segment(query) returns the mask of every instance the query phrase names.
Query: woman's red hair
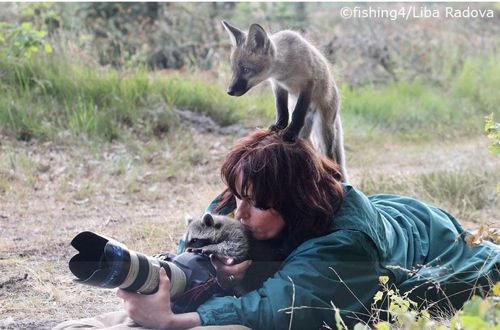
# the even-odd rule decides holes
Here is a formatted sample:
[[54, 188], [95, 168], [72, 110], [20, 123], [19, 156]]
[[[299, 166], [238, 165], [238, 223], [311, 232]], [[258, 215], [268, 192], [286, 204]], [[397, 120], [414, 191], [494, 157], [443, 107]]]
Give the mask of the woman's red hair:
[[[316, 152], [308, 141], [300, 139], [295, 142], [286, 142], [279, 133], [262, 129], [253, 132], [236, 142], [227, 155], [221, 169], [221, 176], [227, 187], [218, 206], [221, 207], [234, 196], [251, 200], [254, 206], [262, 208], [272, 208], [278, 211], [285, 221], [286, 235], [292, 248], [306, 240], [327, 234], [330, 230], [335, 213], [342, 204], [344, 192], [341, 182], [341, 173], [337, 164]], [[237, 187], [239, 176], [241, 176], [241, 187]]]

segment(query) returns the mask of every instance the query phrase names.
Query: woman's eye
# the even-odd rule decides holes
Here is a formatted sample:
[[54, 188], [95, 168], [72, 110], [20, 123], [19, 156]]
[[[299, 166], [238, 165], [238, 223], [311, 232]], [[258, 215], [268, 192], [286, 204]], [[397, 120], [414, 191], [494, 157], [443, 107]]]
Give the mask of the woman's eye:
[[261, 206], [257, 205], [255, 202], [251, 202], [251, 204], [253, 207], [259, 209], [257, 210], [265, 211], [269, 209], [269, 207]]

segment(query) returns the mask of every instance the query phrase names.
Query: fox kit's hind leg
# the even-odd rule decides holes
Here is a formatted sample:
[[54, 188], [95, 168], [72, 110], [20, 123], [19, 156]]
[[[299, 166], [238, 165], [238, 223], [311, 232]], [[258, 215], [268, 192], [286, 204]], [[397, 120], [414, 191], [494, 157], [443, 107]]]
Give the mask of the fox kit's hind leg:
[[315, 116], [314, 131], [315, 138], [321, 153], [331, 159], [337, 162], [333, 148], [333, 142], [335, 138], [335, 131], [333, 119], [333, 114], [329, 111], [321, 110], [321, 108], [317, 116]]
[[345, 164], [345, 160], [343, 140], [343, 133], [340, 115], [336, 113], [337, 110], [319, 108], [318, 114], [315, 118], [315, 122], [313, 128], [314, 137], [322, 154], [333, 160], [339, 164], [344, 182], [347, 182], [347, 178]]
[[308, 139], [311, 135], [311, 134], [313, 127], [314, 122], [314, 118], [317, 114], [316, 110], [312, 108], [310, 108], [307, 112], [303, 127], [302, 128], [299, 134], [299, 138], [304, 139]]

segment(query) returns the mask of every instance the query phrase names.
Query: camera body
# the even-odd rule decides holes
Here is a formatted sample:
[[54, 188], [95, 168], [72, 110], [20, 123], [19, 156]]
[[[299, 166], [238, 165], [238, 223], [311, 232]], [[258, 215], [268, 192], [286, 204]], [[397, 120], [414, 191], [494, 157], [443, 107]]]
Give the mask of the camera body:
[[158, 291], [159, 281], [159, 273], [160, 267], [164, 268], [170, 280], [170, 292], [172, 300], [177, 307], [177, 311], [185, 312], [194, 309], [205, 300], [217, 292], [222, 290], [216, 282], [216, 272], [207, 255], [185, 252], [178, 255], [169, 255], [163, 258], [150, 257], [129, 249], [121, 243], [113, 239], [85, 230], [74, 237], [70, 244], [80, 252], [73, 256], [69, 262], [70, 271], [77, 277], [76, 282], [103, 288], [118, 288], [144, 294], [150, 294]]

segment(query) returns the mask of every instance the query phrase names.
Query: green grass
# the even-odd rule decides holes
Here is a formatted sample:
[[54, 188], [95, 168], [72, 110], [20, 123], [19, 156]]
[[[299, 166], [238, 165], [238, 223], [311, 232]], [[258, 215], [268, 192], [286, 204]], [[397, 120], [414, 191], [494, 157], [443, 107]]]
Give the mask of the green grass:
[[[274, 101], [270, 88], [262, 88], [240, 98], [228, 97], [222, 82], [206, 81], [194, 75], [164, 75], [152, 73], [140, 68], [126, 72], [120, 72], [112, 68], [91, 67], [80, 62], [66, 58], [64, 54], [52, 54], [16, 62], [0, 59], [0, 131], [22, 140], [37, 139], [52, 139], [61, 131], [69, 131], [75, 136], [84, 136], [94, 140], [108, 141], [125, 138], [128, 134], [153, 136], [172, 129], [177, 124], [173, 108], [187, 109], [208, 115], [221, 125], [227, 125], [243, 122], [250, 126], [267, 126], [273, 122], [275, 113]], [[347, 136], [358, 136], [370, 131], [381, 136], [387, 133], [414, 140], [462, 136], [482, 131], [483, 116], [494, 111], [499, 116], [500, 97], [496, 89], [500, 84], [500, 60], [495, 56], [487, 59], [473, 58], [465, 60], [463, 67], [450, 79], [449, 86], [432, 85], [423, 81], [389, 83], [381, 86], [366, 86], [353, 89], [342, 87], [342, 113]]]
[[274, 112], [274, 101], [269, 93], [263, 96], [259, 95], [248, 96], [238, 98], [231, 97], [227, 95], [223, 86], [216, 83], [204, 81], [192, 76], [173, 75], [169, 77], [162, 77], [155, 79], [154, 83], [157, 85], [157, 89], [164, 95], [169, 104], [176, 106], [180, 108], [187, 109], [208, 115], [223, 126], [233, 124], [251, 116], [251, 115], [260, 116]]
[[430, 137], [457, 137], [476, 133], [481, 131], [485, 115], [493, 112], [499, 114], [500, 95], [497, 90], [500, 85], [500, 59], [497, 55], [487, 58], [471, 58], [466, 60], [461, 70], [449, 78], [447, 86], [442, 86], [420, 80], [409, 82], [402, 81], [389, 83], [382, 86], [366, 86], [353, 89], [344, 86], [342, 90], [343, 106], [342, 111], [348, 128], [350, 124], [357, 129], [376, 129], [383, 132], [396, 133], [403, 137], [420, 140]]
[[122, 137], [125, 129], [130, 128], [153, 135], [158, 127], [171, 128], [175, 125], [173, 107], [194, 111], [208, 115], [223, 126], [233, 124], [252, 114], [258, 118], [273, 113], [274, 102], [271, 95], [264, 97], [260, 95], [236, 99], [229, 97], [221, 86], [189, 76], [173, 75], [153, 75], [142, 69], [124, 73], [111, 69], [89, 67], [61, 56], [42, 58], [15, 63], [0, 60], [0, 129], [6, 133], [27, 140], [31, 138], [51, 139], [57, 131], [68, 130], [76, 135], [84, 135], [93, 139], [108, 141]]
[[468, 134], [481, 131], [482, 119], [488, 113], [481, 109], [477, 109], [476, 105], [468, 99], [446, 96], [446, 92], [441, 89], [426, 85], [422, 82], [416, 82], [410, 83], [400, 82], [398, 83], [391, 83], [382, 87], [366, 86], [353, 91], [343, 87], [343, 107], [342, 111], [347, 123], [356, 122], [364, 129], [374, 128], [384, 132], [392, 132], [413, 139], [423, 139], [422, 133], [432, 133], [426, 136], [454, 136]]

